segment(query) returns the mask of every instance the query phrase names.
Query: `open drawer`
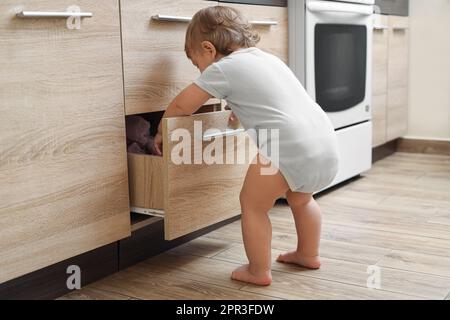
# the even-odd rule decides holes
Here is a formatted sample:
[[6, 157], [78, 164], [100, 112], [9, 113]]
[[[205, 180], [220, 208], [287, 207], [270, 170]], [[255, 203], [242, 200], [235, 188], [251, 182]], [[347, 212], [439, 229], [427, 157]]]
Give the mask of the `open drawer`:
[[[240, 214], [239, 194], [249, 164], [256, 154], [256, 148], [243, 129], [229, 126], [230, 111], [221, 111], [195, 115], [186, 117], [163, 119], [163, 157], [133, 154], [128, 155], [129, 165], [130, 199], [133, 212], [163, 217], [165, 221], [165, 240], [171, 240]], [[180, 163], [181, 155], [185, 161]], [[188, 142], [183, 145], [179, 142]]]

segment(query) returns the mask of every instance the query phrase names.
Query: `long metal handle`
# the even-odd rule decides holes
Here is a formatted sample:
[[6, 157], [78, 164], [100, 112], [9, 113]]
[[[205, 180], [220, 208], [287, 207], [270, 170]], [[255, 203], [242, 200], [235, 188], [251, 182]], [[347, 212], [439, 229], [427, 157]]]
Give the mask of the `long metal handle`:
[[93, 14], [89, 12], [68, 12], [70, 11], [62, 12], [57, 12], [35, 11], [22, 11], [18, 13], [17, 12], [17, 17], [24, 18], [67, 18], [74, 17], [89, 18], [93, 16]]
[[[158, 14], [151, 17], [152, 20], [161, 21], [174, 22], [178, 22], [187, 23], [191, 21], [193, 17], [184, 16], [180, 16], [164, 15]], [[278, 25], [278, 21], [266, 20], [257, 20], [253, 21], [249, 21], [249, 23], [253, 25], [266, 26]]]
[[242, 128], [238, 129], [234, 129], [228, 128], [224, 131], [209, 133], [205, 133], [203, 136], [203, 141], [210, 141], [215, 138], [230, 136], [235, 136], [246, 131]]
[[405, 27], [399, 26], [394, 26], [392, 27], [393, 31], [404, 31], [409, 29], [409, 27], [403, 26]]
[[250, 21], [248, 22], [252, 25], [265, 26], [269, 26], [278, 25], [278, 21], [266, 20], [262, 20], [260, 21]]
[[373, 28], [375, 30], [385, 30], [389, 29], [389, 27], [384, 25], [374, 25]]
[[352, 14], [367, 15], [373, 15], [373, 6], [365, 5], [354, 4], [344, 3], [335, 3], [328, 1], [312, 1], [307, 4], [308, 10], [312, 12], [336, 12]]
[[162, 15], [158, 14], [151, 17], [152, 20], [160, 21], [177, 22], [190, 22], [192, 19], [192, 17], [180, 16]]

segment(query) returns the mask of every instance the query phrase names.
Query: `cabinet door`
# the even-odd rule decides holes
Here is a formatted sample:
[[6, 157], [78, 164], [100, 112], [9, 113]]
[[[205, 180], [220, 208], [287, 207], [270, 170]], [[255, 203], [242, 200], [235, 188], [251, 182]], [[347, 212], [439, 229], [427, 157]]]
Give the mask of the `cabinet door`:
[[386, 126], [387, 104], [387, 91], [388, 69], [388, 16], [374, 15], [373, 53], [373, 83], [372, 110], [373, 132], [373, 147], [381, 145], [386, 142]]
[[[125, 97], [125, 106], [127, 115], [160, 111], [164, 110], [177, 94], [199, 76], [199, 72], [187, 57], [184, 51], [186, 30], [189, 22], [186, 18], [190, 18], [200, 9], [218, 4], [214, 1], [194, 0], [173, 1], [169, 0], [121, 0], [121, 7], [123, 46]], [[161, 20], [155, 19], [160, 14]]]
[[408, 126], [408, 82], [409, 74], [408, 70], [409, 62], [409, 30], [407, 17], [389, 16], [389, 51], [388, 74], [388, 97], [387, 120], [387, 141], [393, 140], [406, 134]]
[[256, 5], [237, 4], [225, 3], [220, 3], [220, 5], [232, 7], [237, 9], [242, 12], [253, 25], [253, 28], [259, 33], [261, 40], [257, 47], [277, 56], [285, 62], [288, 63], [288, 11], [287, 7], [279, 7]]
[[[130, 234], [124, 118], [119, 11], [118, 0], [45, 0], [2, 0], [0, 4], [0, 114], [0, 283], [121, 239]], [[94, 16], [82, 19], [79, 29], [69, 29], [65, 18], [18, 18], [15, 14], [21, 11], [63, 11], [75, 4], [84, 12], [91, 12]]]

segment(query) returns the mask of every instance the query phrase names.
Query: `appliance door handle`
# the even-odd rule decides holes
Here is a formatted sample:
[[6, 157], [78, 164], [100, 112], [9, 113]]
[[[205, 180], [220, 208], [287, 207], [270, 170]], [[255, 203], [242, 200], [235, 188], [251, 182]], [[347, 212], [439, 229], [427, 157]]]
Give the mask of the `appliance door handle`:
[[221, 137], [234, 136], [238, 135], [245, 132], [245, 129], [242, 128], [238, 129], [234, 129], [228, 128], [223, 131], [218, 132], [206, 133], [203, 136], [203, 141], [210, 141], [213, 139]]
[[16, 16], [20, 18], [69, 18], [73, 17], [90, 18], [94, 15], [93, 14], [89, 12], [68, 12], [70, 11], [62, 12], [38, 11], [22, 11], [16, 14]]
[[307, 3], [307, 7], [309, 11], [314, 12], [335, 12], [351, 14], [367, 15], [368, 16], [373, 14], [373, 7], [368, 5], [364, 5], [344, 3], [335, 3], [328, 1], [312, 1]]
[[151, 17], [152, 20], [160, 21], [173, 22], [189, 23], [192, 19], [192, 17], [183, 16], [179, 16], [165, 15], [158, 14]]

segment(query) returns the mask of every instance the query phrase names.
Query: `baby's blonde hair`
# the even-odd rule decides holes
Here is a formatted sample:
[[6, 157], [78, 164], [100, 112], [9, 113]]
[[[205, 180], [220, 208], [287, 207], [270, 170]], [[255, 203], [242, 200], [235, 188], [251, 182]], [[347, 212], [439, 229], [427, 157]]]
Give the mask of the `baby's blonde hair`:
[[195, 14], [187, 29], [185, 46], [185, 50], [188, 56], [190, 51], [198, 49], [203, 41], [209, 41], [214, 45], [218, 53], [226, 56], [230, 54], [234, 51], [240, 48], [247, 48], [255, 46], [259, 42], [260, 38], [257, 32], [253, 31], [252, 27], [244, 16], [237, 10], [233, 8], [224, 6], [213, 6], [201, 10]]

